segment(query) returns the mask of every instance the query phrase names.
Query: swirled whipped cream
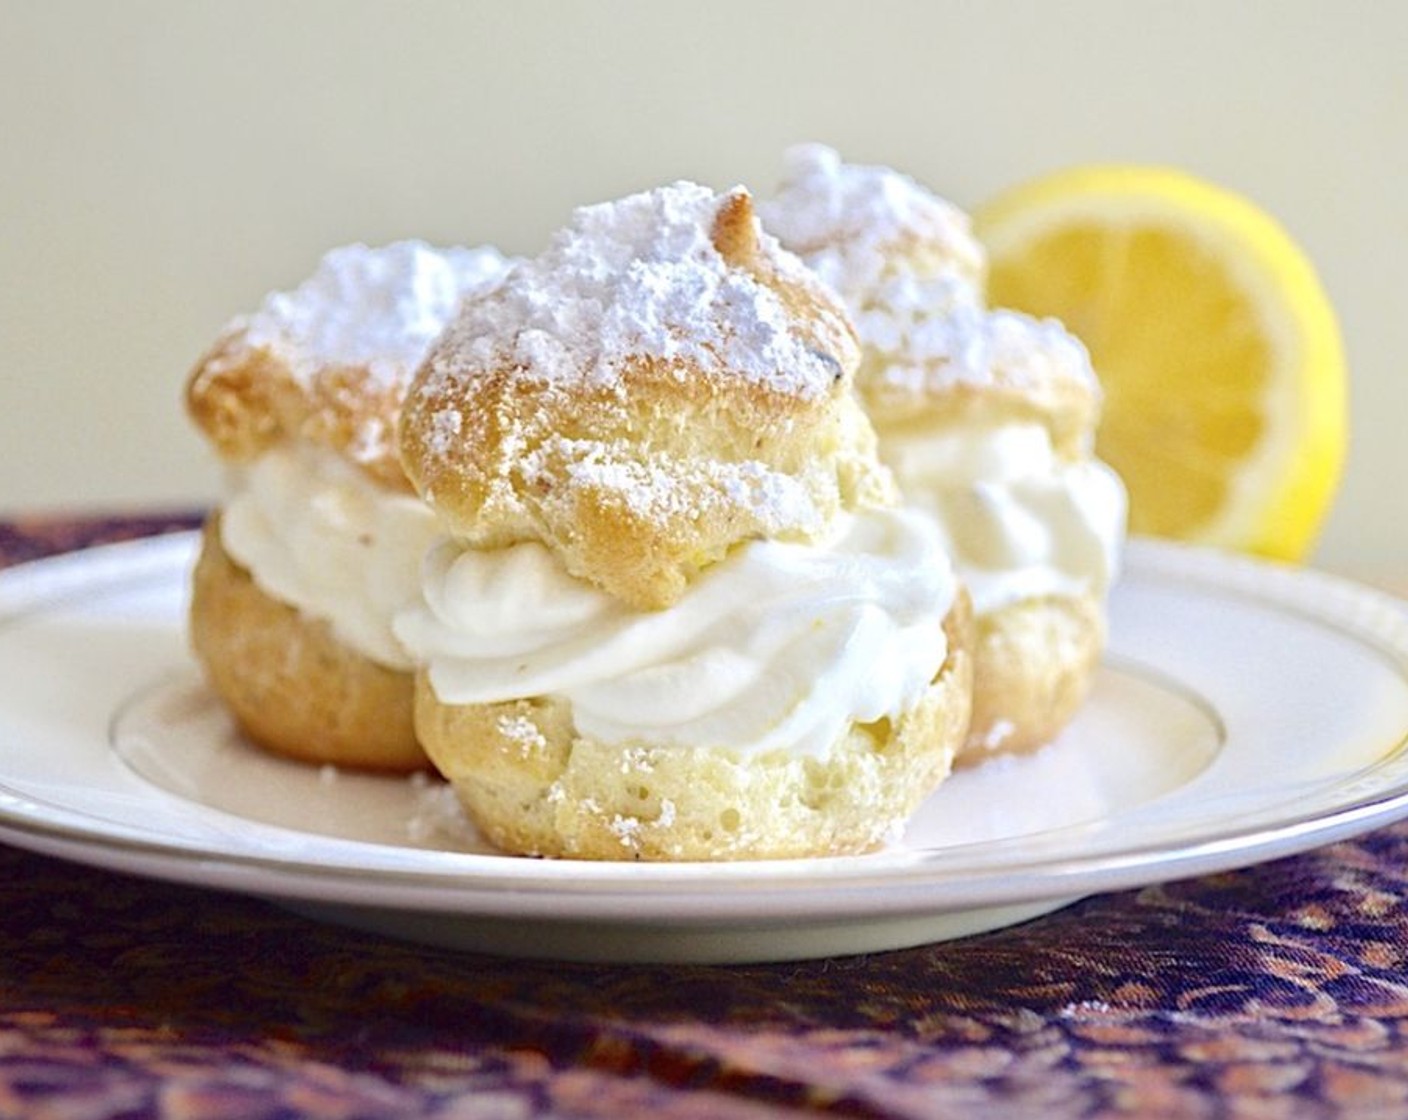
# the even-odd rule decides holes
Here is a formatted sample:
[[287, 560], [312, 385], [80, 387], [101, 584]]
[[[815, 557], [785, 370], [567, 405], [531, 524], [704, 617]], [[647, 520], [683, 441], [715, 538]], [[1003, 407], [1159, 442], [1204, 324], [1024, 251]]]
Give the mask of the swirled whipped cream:
[[330, 451], [299, 443], [283, 443], [249, 463], [232, 469], [230, 492], [221, 516], [221, 541], [228, 555], [249, 571], [256, 584], [269, 595], [329, 624], [341, 641], [388, 668], [410, 670], [413, 662], [392, 631], [392, 616], [420, 597], [420, 562], [438, 534], [435, 518], [420, 499], [377, 485], [361, 471]]
[[1111, 469], [1096, 459], [1062, 461], [1055, 453], [1048, 427], [1034, 420], [1002, 423], [955, 425], [937, 422], [888, 434], [881, 444], [881, 456], [893, 470], [908, 503], [932, 516], [980, 615], [1029, 597], [1103, 595], [1117, 574], [1125, 524], [1126, 500], [1123, 484]]
[[762, 539], [746, 543], [701, 575], [675, 605], [657, 612], [639, 611], [567, 574], [552, 552], [536, 542], [481, 552], [447, 539], [431, 550], [422, 572], [424, 602], [396, 619], [396, 634], [427, 665], [433, 691], [446, 704], [492, 703], [552, 694], [570, 701], [578, 732], [599, 742], [725, 749], [746, 757], [782, 750], [823, 757], [852, 724], [897, 717], [911, 707], [938, 673], [948, 653], [942, 625], [954, 599], [957, 584], [933, 524], [911, 511], [870, 509], [843, 517], [835, 535], [822, 546]]

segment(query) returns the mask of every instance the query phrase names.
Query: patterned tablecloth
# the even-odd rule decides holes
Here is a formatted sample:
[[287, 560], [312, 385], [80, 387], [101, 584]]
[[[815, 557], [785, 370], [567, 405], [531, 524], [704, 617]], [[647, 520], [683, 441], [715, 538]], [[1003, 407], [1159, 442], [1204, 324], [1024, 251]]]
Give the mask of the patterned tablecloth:
[[[424, 949], [313, 923], [257, 900], [124, 877], [0, 847], [0, 1117], [434, 1117], [493, 1120], [532, 1116], [737, 1118], [803, 1114], [873, 1117], [1302, 1116], [1408, 1116], [1408, 824], [1248, 870], [1091, 899], [1026, 925], [942, 945], [863, 957], [759, 967], [617, 967], [532, 963]], [[0, 522], [0, 564], [192, 524], [192, 518]]]

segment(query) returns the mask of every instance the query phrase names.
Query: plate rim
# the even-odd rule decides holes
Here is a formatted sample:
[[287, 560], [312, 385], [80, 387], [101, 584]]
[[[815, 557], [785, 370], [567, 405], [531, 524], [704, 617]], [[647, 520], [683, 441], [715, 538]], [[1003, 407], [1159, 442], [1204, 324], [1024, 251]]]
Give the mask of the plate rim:
[[[450, 866], [365, 869], [114, 835], [99, 817], [85, 825], [64, 822], [75, 815], [40, 802], [0, 780], [0, 840], [65, 859], [171, 880], [275, 897], [357, 905], [356, 894], [370, 890], [369, 906], [466, 917], [530, 915], [571, 920], [640, 922], [641, 914], [613, 915], [613, 907], [649, 901], [649, 919], [658, 924], [696, 924], [766, 915], [778, 919], [815, 913], [819, 895], [829, 898], [823, 917], [922, 914], [1081, 896], [1239, 867], [1313, 848], [1408, 816], [1408, 774], [1388, 789], [1347, 800], [1332, 811], [1280, 816], [1272, 825], [1205, 832], [1170, 851], [1167, 843], [1130, 844], [1110, 852], [1039, 856], [1000, 878], [989, 868], [942, 866], [943, 848], [824, 859], [709, 864], [587, 864], [448, 852], [418, 852], [425, 862]], [[1337, 575], [1192, 545], [1132, 538], [1126, 552], [1125, 579], [1169, 579], [1260, 603], [1353, 638], [1386, 658], [1408, 684], [1408, 605], [1388, 593]], [[65, 602], [119, 590], [124, 585], [186, 573], [199, 530], [185, 530], [22, 562], [0, 571], [0, 631], [14, 620]], [[1408, 751], [1408, 728], [1373, 764], [1331, 782], [1341, 786]], [[598, 869], [578, 878], [582, 867]]]

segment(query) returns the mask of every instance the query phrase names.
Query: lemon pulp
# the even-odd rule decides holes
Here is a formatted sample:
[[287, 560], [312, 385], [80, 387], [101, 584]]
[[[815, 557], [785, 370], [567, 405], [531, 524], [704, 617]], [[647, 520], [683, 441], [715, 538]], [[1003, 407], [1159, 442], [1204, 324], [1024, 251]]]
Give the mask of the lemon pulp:
[[1284, 560], [1301, 559], [1312, 547], [1338, 482], [1346, 440], [1344, 362], [1338, 327], [1326, 295], [1303, 253], [1276, 223], [1245, 199], [1177, 171], [1147, 167], [1096, 167], [1057, 172], [1003, 194], [975, 213], [975, 228], [990, 252], [989, 302], [1060, 319], [1087, 344], [1105, 390], [1105, 408], [1096, 451], [1120, 473], [1129, 489], [1131, 531], [1248, 550]]

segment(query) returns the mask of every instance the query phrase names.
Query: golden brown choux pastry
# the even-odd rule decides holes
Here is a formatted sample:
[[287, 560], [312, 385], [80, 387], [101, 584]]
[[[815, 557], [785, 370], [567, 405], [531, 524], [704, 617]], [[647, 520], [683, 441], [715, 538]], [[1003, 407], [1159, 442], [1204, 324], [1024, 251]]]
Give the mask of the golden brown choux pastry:
[[1124, 491], [1115, 474], [1091, 457], [1101, 391], [1083, 346], [1057, 323], [983, 307], [984, 255], [961, 211], [890, 168], [846, 165], [832, 149], [807, 144], [789, 152], [782, 190], [760, 208], [767, 227], [838, 289], [854, 316], [864, 352], [857, 385], [879, 435], [879, 455], [894, 471], [907, 503], [931, 514], [942, 528], [949, 552], [972, 597], [977, 631], [973, 721], [962, 759], [976, 759], [996, 750], [1025, 751], [1048, 741], [1068, 722], [1086, 695], [1105, 640], [1105, 597], [1117, 569], [1124, 528]]
[[858, 348], [843, 307], [796, 259], [760, 231], [749, 195], [683, 183], [578, 211], [540, 257], [522, 264], [494, 291], [470, 300], [430, 353], [406, 400], [401, 449], [408, 476], [451, 533], [425, 564], [423, 609], [401, 616], [396, 632], [426, 665], [417, 684], [416, 725], [425, 748], [483, 834], [510, 852], [591, 859], [701, 860], [817, 856], [869, 850], [889, 839], [947, 772], [968, 725], [971, 678], [967, 605], [927, 519], [894, 507], [893, 481], [875, 457], [873, 433], [852, 391]]
[[256, 312], [234, 319], [190, 375], [185, 396], [189, 414], [228, 468], [229, 492], [206, 526], [192, 589], [192, 642], [212, 685], [249, 738], [267, 749], [310, 762], [395, 771], [426, 767], [412, 722], [413, 663], [391, 631], [390, 616], [418, 593], [418, 564], [437, 532], [433, 517], [412, 489], [400, 466], [395, 431], [406, 388], [426, 349], [465, 295], [495, 283], [508, 266], [492, 248], [437, 250], [415, 241], [378, 248], [352, 245], [327, 254], [312, 277], [294, 291], [272, 293]]

